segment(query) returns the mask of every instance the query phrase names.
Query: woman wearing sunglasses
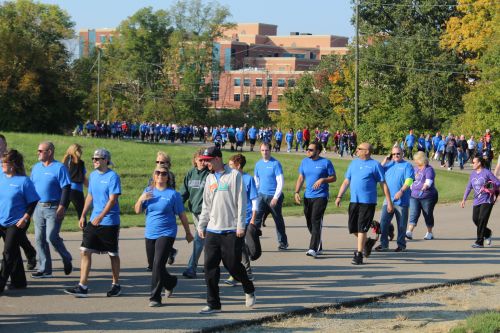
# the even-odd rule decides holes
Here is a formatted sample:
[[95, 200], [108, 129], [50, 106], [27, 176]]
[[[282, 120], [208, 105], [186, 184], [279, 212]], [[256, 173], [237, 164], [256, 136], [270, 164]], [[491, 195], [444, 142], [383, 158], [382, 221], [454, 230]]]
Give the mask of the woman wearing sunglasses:
[[193, 236], [189, 228], [188, 220], [184, 211], [184, 206], [180, 194], [169, 186], [169, 170], [164, 166], [158, 165], [154, 171], [152, 184], [146, 188], [135, 204], [135, 212], [138, 214], [144, 211], [146, 216], [145, 234], [146, 242], [146, 250], [148, 262], [152, 263], [152, 275], [150, 301], [149, 306], [154, 307], [161, 306], [161, 293], [164, 287], [166, 290], [166, 297], [170, 297], [177, 283], [177, 277], [170, 275], [165, 266], [172, 249], [177, 233], [176, 214], [180, 218], [186, 234], [186, 239], [188, 243], [193, 240]]

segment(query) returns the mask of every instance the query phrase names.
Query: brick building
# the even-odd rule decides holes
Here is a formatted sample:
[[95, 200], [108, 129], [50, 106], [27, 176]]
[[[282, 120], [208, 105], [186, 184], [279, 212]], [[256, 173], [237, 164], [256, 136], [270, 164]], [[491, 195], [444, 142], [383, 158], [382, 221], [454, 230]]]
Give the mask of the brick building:
[[112, 42], [114, 37], [117, 33], [115, 29], [104, 28], [100, 29], [81, 29], [79, 32], [79, 57], [86, 57], [90, 55], [94, 51], [95, 47], [103, 47], [107, 43]]

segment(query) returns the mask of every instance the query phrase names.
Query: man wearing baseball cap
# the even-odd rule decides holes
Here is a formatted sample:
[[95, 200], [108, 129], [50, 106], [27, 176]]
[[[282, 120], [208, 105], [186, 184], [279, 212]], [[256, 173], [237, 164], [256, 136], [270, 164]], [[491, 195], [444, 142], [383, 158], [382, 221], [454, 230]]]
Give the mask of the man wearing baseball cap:
[[[108, 298], [121, 295], [121, 288], [119, 282], [120, 260], [118, 252], [118, 243], [120, 220], [118, 198], [121, 193], [121, 185], [120, 178], [116, 172], [108, 167], [112, 165], [111, 158], [111, 154], [105, 149], [97, 149], [93, 155], [92, 160], [95, 171], [90, 174], [88, 192], [81, 218], [79, 224], [83, 231], [83, 238], [80, 249], [81, 251], [81, 268], [80, 281], [78, 285], [72, 288], [65, 289], [65, 292], [76, 297], [87, 297], [87, 284], [91, 266], [91, 259], [92, 253], [106, 253], [110, 256], [112, 272], [112, 284], [111, 288], [107, 293]], [[84, 228], [85, 220], [85, 216], [92, 206], [93, 208], [89, 223]]]
[[209, 314], [221, 311], [221, 304], [219, 295], [220, 265], [221, 259], [229, 273], [237, 281], [241, 282], [245, 293], [245, 307], [253, 307], [256, 301], [254, 284], [249, 279], [246, 271], [241, 262], [244, 242], [246, 215], [246, 195], [241, 173], [225, 165], [222, 160], [222, 154], [219, 148], [213, 146], [204, 150], [198, 158], [206, 161], [208, 167], [212, 174], [208, 175], [204, 187], [202, 211], [199, 217], [198, 228], [198, 233], [200, 237], [205, 239], [205, 249], [204, 265], [205, 279], [207, 286], [207, 306], [200, 311], [201, 314]]

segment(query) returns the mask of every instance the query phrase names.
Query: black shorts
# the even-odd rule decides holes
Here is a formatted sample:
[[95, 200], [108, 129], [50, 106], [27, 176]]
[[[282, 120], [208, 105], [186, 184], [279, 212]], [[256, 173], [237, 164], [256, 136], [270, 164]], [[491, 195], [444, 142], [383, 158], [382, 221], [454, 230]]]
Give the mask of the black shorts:
[[236, 141], [235, 137], [230, 136], [229, 138], [229, 142], [231, 143], [235, 143]]
[[249, 139], [249, 141], [251, 145], [255, 145], [256, 141], [256, 139]]
[[375, 214], [375, 210], [376, 204], [354, 203], [351, 202], [349, 205], [348, 214], [349, 214], [348, 223], [349, 233], [365, 233], [369, 230]]
[[85, 252], [85, 251], [89, 252], [102, 254], [107, 253], [111, 256], [117, 256], [118, 252], [119, 226], [95, 226], [89, 222], [84, 229], [83, 234], [83, 238], [80, 249]]
[[241, 147], [240, 146], [242, 147], [244, 142], [242, 141], [237, 141], [236, 144], [237, 147]]

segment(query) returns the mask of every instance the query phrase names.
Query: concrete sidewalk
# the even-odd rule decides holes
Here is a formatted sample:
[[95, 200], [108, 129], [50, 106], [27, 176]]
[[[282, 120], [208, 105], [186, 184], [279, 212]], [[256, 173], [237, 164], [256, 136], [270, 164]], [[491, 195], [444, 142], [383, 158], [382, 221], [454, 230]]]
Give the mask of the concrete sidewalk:
[[[176, 262], [169, 270], [180, 278], [172, 298], [163, 300], [165, 305], [159, 308], [148, 308], [149, 285], [151, 273], [145, 271], [146, 264], [143, 228], [122, 229], [120, 243], [123, 295], [117, 298], [108, 298], [104, 295], [110, 286], [110, 264], [107, 256], [94, 256], [90, 282], [89, 299], [78, 299], [63, 293], [63, 288], [75, 285], [78, 281], [78, 268], [69, 276], [64, 276], [61, 260], [55, 260], [55, 278], [38, 280], [29, 278], [29, 287], [24, 290], [6, 290], [0, 297], [0, 332], [31, 332], [148, 331], [191, 331], [264, 317], [305, 308], [353, 300], [463, 279], [500, 273], [500, 240], [494, 240], [491, 248], [471, 249], [476, 230], [471, 220], [472, 209], [470, 205], [464, 209], [456, 204], [436, 207], [435, 240], [424, 241], [425, 226], [422, 220], [414, 233], [414, 240], [408, 243], [407, 252], [401, 253], [389, 252], [373, 253], [363, 266], [350, 265], [356, 240], [347, 231], [347, 215], [330, 215], [326, 217], [323, 233], [325, 254], [315, 259], [304, 255], [310, 239], [303, 217], [285, 218], [290, 246], [288, 251], [278, 251], [273, 220], [269, 219], [262, 238], [264, 254], [254, 265], [257, 305], [250, 311], [244, 307], [244, 296], [241, 286], [231, 287], [220, 284], [223, 312], [213, 315], [201, 315], [197, 313], [205, 304], [206, 289], [202, 273], [194, 280], [183, 279], [181, 275], [191, 252], [191, 246], [179, 238], [174, 246], [180, 250]], [[74, 265], [79, 266], [80, 233], [66, 233], [62, 236], [74, 257]], [[500, 210], [497, 204], [492, 213], [489, 223], [495, 234], [499, 234]], [[396, 248], [395, 242], [391, 242], [390, 248]], [[223, 279], [228, 275], [223, 270]]]

